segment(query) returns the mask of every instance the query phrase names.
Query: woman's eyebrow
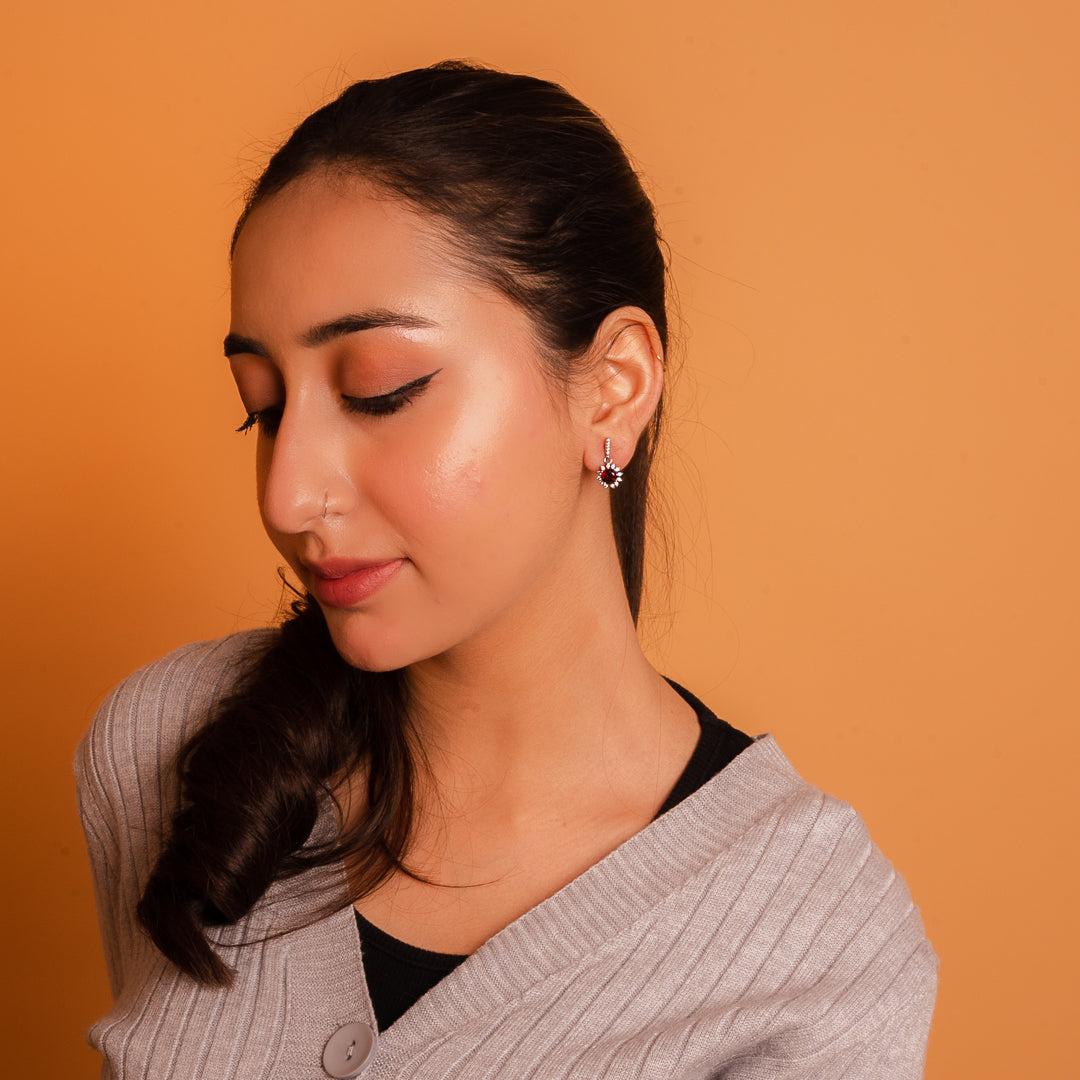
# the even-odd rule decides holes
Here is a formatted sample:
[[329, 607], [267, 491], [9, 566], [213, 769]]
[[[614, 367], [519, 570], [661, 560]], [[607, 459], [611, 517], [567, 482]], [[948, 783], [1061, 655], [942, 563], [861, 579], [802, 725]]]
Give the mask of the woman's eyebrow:
[[375, 309], [365, 312], [345, 315], [313, 327], [304, 334], [301, 339], [302, 344], [308, 347], [317, 347], [328, 343], [336, 338], [360, 331], [383, 328], [417, 329], [435, 327], [436, 323], [419, 315], [395, 312], [385, 309]]
[[[318, 347], [340, 337], [365, 330], [386, 328], [419, 329], [435, 327], [437, 323], [418, 315], [391, 311], [387, 309], [375, 309], [365, 312], [347, 314], [326, 322], [318, 324], [305, 332], [300, 339], [302, 345], [311, 348]], [[224, 339], [224, 353], [226, 357], [243, 353], [269, 358], [269, 350], [256, 340], [230, 332]]]

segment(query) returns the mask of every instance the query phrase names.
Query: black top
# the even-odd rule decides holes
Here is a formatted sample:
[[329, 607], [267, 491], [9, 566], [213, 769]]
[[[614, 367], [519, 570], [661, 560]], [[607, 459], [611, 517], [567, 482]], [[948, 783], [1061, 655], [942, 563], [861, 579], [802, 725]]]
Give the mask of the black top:
[[[430, 989], [465, 960], [468, 956], [431, 952], [402, 942], [379, 929], [357, 912], [356, 917], [361, 937], [361, 949], [365, 975], [379, 1030], [385, 1030]], [[695, 792], [717, 774], [751, 743], [752, 739], [717, 717], [688, 690], [667, 680], [695, 710], [701, 729], [697, 745], [683, 772], [657, 814], [661, 815]]]

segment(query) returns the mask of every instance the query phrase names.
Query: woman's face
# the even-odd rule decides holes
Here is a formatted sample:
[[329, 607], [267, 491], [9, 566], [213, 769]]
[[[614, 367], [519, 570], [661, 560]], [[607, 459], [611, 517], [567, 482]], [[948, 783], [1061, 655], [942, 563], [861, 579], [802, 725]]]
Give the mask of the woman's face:
[[258, 498], [264, 527], [274, 544], [321, 606], [339, 652], [349, 663], [371, 670], [389, 670], [469, 645], [485, 649], [510, 622], [549, 602], [558, 588], [558, 567], [579, 528], [585, 431], [571, 404], [545, 373], [532, 322], [521, 307], [459, 269], [433, 220], [356, 182], [313, 175], [294, 182], [253, 211], [240, 233], [233, 259], [231, 331], [225, 346], [250, 425], [257, 430]]

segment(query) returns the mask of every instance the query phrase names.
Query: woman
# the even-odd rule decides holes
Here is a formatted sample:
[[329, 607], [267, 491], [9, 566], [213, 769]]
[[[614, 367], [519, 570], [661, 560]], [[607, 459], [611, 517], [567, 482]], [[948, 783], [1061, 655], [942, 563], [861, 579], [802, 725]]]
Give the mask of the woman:
[[908, 892], [850, 809], [801, 781], [769, 736], [752, 741], [650, 667], [636, 640], [650, 465], [660, 425], [666, 326], [665, 271], [652, 208], [617, 141], [594, 114], [554, 84], [453, 63], [354, 85], [299, 126], [258, 180], [233, 237], [232, 327], [224, 344], [257, 447], [258, 500], [265, 528], [303, 588], [283, 627], [188, 647], [130, 677], [105, 704], [80, 750], [78, 779], [116, 1005], [90, 1032], [111, 1076], [164, 1077], [906, 1077], [920, 1075], [937, 965]]

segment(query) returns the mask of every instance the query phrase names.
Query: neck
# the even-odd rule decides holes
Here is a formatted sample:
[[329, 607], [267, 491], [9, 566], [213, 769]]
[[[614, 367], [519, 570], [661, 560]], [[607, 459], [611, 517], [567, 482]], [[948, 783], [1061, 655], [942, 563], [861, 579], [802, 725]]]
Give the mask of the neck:
[[594, 552], [576, 574], [562, 560], [557, 576], [467, 644], [410, 668], [412, 715], [436, 790], [460, 813], [480, 805], [512, 816], [543, 800], [623, 797], [630, 791], [650, 797], [669, 779], [671, 760], [687, 757], [697, 733], [692, 712], [651, 667], [641, 650], [626, 599], [612, 541], [610, 552]]

